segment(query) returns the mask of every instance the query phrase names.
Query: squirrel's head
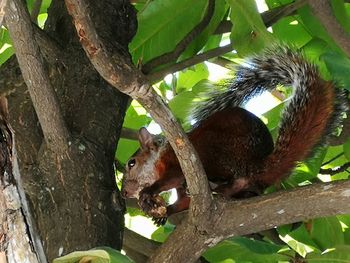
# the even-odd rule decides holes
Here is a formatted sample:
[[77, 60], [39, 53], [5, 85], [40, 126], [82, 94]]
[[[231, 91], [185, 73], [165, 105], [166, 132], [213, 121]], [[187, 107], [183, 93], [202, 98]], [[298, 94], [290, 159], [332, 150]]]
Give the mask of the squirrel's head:
[[124, 175], [122, 185], [122, 196], [125, 198], [139, 198], [139, 192], [146, 187], [151, 185], [160, 178], [159, 169], [158, 170], [159, 153], [161, 152], [161, 148], [164, 144], [164, 138], [158, 135], [153, 135], [145, 128], [141, 128], [139, 131], [138, 137], [140, 145], [140, 149], [127, 161], [126, 168], [126, 172]]

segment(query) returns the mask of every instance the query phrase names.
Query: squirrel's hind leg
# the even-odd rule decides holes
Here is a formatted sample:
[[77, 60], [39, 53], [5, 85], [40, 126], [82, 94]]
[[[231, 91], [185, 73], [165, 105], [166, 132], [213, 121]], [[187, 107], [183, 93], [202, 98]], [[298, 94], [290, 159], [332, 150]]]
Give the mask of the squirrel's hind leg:
[[245, 177], [241, 177], [229, 183], [222, 184], [212, 190], [220, 195], [221, 195], [226, 199], [238, 198], [238, 199], [242, 198], [246, 198], [259, 195], [261, 194], [263, 189], [260, 188], [251, 184], [249, 178]]

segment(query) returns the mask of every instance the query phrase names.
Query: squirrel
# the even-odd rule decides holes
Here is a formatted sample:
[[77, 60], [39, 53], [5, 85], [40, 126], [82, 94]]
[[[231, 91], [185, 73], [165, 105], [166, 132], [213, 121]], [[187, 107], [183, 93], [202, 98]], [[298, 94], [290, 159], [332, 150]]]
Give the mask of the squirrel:
[[[201, 160], [208, 178], [212, 191], [228, 199], [260, 194], [267, 187], [278, 183], [288, 176], [298, 161], [302, 161], [309, 157], [318, 147], [326, 144], [327, 138], [342, 119], [341, 114], [346, 109], [344, 96], [333, 82], [323, 80], [314, 65], [306, 61], [302, 54], [285, 46], [276, 46], [248, 59], [237, 68], [235, 78], [227, 89], [210, 93], [208, 97], [195, 108], [192, 116], [198, 121], [188, 135]], [[151, 135], [146, 128], [140, 128], [139, 135], [140, 149], [127, 162], [121, 191], [124, 198], [138, 198], [141, 209], [147, 214], [153, 217], [158, 225], [164, 224], [169, 215], [188, 209], [191, 198], [186, 191], [186, 182], [175, 154], [169, 143], [163, 137]], [[282, 114], [278, 135], [275, 144], [265, 124], [256, 116], [240, 106], [250, 98], [266, 90], [273, 90], [277, 84], [290, 85], [295, 90]], [[178, 199], [174, 204], [167, 206], [158, 193], [173, 188], [177, 189]]]

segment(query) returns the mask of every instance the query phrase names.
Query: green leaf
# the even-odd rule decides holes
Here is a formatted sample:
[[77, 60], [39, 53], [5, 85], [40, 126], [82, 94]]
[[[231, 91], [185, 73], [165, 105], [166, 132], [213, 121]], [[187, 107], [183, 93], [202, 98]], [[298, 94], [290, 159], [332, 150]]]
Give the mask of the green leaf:
[[125, 164], [130, 157], [136, 152], [139, 147], [139, 143], [136, 141], [131, 140], [122, 138], [120, 138], [119, 142], [118, 140], [118, 145], [117, 149], [116, 154], [117, 159], [122, 163], [120, 164]]
[[305, 5], [305, 6], [299, 9], [298, 10], [298, 14], [299, 14], [302, 21], [301, 22], [303, 26], [309, 33], [312, 37], [320, 38], [327, 42], [330, 46], [332, 50], [337, 51], [341, 53], [342, 52], [340, 48], [335, 44], [334, 40], [330, 37], [328, 33], [320, 22], [313, 14], [313, 13], [308, 5]]
[[[207, 250], [203, 255], [204, 258], [210, 262], [214, 263], [218, 262], [246, 262], [244, 263], [250, 262], [254, 263], [256, 262], [263, 263], [267, 263], [283, 261], [288, 261], [290, 258], [287, 256], [275, 253], [268, 254], [262, 253], [258, 253], [252, 252], [252, 249], [259, 251], [259, 248], [252, 248], [248, 249], [245, 245], [240, 245], [236, 243], [229, 240], [225, 240], [214, 247]], [[258, 243], [257, 246], [261, 246]]]
[[[216, 0], [215, 3], [215, 10], [213, 15], [208, 25], [191, 43], [186, 49], [180, 57], [179, 60], [183, 60], [190, 57], [194, 55], [203, 48], [203, 47], [208, 41], [208, 40], [213, 34], [216, 29], [220, 23], [224, 18], [224, 16], [227, 11], [228, 7], [225, 0]], [[214, 47], [218, 47], [220, 43], [216, 43], [218, 44]], [[218, 37], [221, 39], [221, 36], [215, 36]]]
[[350, 215], [340, 215], [336, 217], [338, 218], [338, 219], [341, 224], [343, 230], [344, 238], [344, 244], [350, 245]]
[[231, 35], [231, 39], [238, 54], [244, 56], [257, 52], [266, 46], [266, 44], [269, 44], [273, 42], [273, 38], [271, 34], [267, 31], [260, 14], [257, 9], [255, 0], [248, 0], [244, 1], [238, 0], [227, 0], [231, 7], [231, 13], [230, 17], [233, 25]]
[[129, 217], [139, 216], [143, 216], [145, 215], [144, 212], [143, 212], [138, 208], [131, 207], [127, 207], [127, 213], [131, 216]]
[[192, 87], [192, 90], [188, 91], [184, 91], [176, 96], [169, 102], [169, 106], [173, 112], [176, 117], [182, 122], [183, 122], [186, 128], [189, 128], [189, 123], [187, 122], [189, 119], [189, 114], [194, 106], [196, 101], [202, 99], [203, 94], [205, 94], [209, 91], [219, 87], [207, 80], [201, 80]]
[[[337, 146], [331, 146], [327, 147], [327, 153], [324, 159], [323, 163], [325, 163], [331, 161], [331, 162], [321, 167], [326, 169], [329, 168], [335, 168], [340, 166], [349, 161], [345, 155], [343, 154], [345, 149], [344, 146], [346, 145], [341, 145]], [[346, 171], [330, 176], [328, 175], [319, 175], [320, 178], [324, 181], [331, 181], [335, 180], [346, 179], [349, 177], [349, 173]], [[338, 157], [335, 159], [333, 158]]]
[[208, 78], [209, 74], [208, 68], [207, 67], [204, 63], [200, 63], [186, 70], [180, 72], [178, 77], [177, 84], [177, 88], [176, 88], [178, 92], [183, 89], [188, 90], [201, 80], [206, 79]]
[[285, 247], [286, 246], [277, 245], [270, 243], [247, 238], [243, 237], [233, 237], [235, 238], [230, 238], [229, 240], [255, 253], [260, 254], [271, 254], [276, 253]]
[[300, 47], [304, 45], [312, 39], [312, 38], [299, 21], [300, 20], [299, 16], [288, 16], [290, 17], [285, 17], [281, 19], [276, 23], [272, 26], [273, 32], [274, 35], [278, 37], [278, 39], [285, 43], [289, 43], [293, 45], [293, 46]]
[[344, 242], [345, 244], [350, 245], [350, 215], [341, 215], [336, 217], [339, 219], [340, 223], [341, 222], [344, 233]]
[[323, 250], [325, 250], [333, 247], [337, 245], [341, 245], [344, 244], [344, 236], [343, 234], [341, 225], [339, 221], [336, 217], [326, 217], [328, 218], [324, 218], [314, 219], [312, 222], [311, 236], [315, 243], [317, 243], [319, 247]]
[[0, 65], [1, 65], [5, 62], [14, 54], [14, 50], [12, 46], [12, 42], [9, 36], [9, 32], [5, 28], [1, 28], [3, 29], [0, 29]]
[[316, 250], [319, 248], [317, 246], [310, 237], [308, 232], [306, 229], [304, 223], [303, 225], [299, 227], [295, 230], [288, 232], [286, 228], [278, 228], [278, 232], [280, 233], [280, 238], [286, 243], [295, 251], [302, 256], [305, 257], [306, 254]]
[[184, 91], [175, 97], [169, 102], [169, 106], [172, 111], [176, 117], [178, 119], [182, 122], [186, 122], [187, 118], [189, 114], [189, 110], [195, 98], [195, 96], [192, 91]]
[[47, 13], [47, 11], [51, 4], [52, 0], [43, 0], [41, 5], [40, 14], [45, 13]]
[[340, 263], [346, 263], [350, 262], [350, 245], [339, 245], [341, 246], [336, 246], [328, 251], [322, 252], [324, 253], [317, 252], [309, 254], [306, 258], [306, 262], [314, 263], [331, 263], [329, 262], [335, 263], [339, 262]]
[[0, 65], [1, 65], [5, 62], [14, 54], [14, 50], [12, 46], [9, 47], [2, 52], [1, 51], [0, 58]]
[[96, 248], [91, 250], [85, 251], [76, 251], [64, 256], [53, 260], [53, 263], [85, 263], [83, 262], [90, 263], [130, 263], [134, 262], [131, 260], [126, 256], [121, 254], [120, 251], [115, 250], [107, 247], [99, 247], [101, 248]]
[[174, 230], [175, 228], [175, 226], [167, 223], [163, 226], [158, 228], [157, 230], [153, 232], [151, 238], [156, 241], [163, 243]]
[[350, 27], [349, 29], [350, 20], [349, 16], [347, 14], [344, 2], [344, 0], [334, 0], [330, 1], [332, 8], [333, 14], [336, 18], [339, 23], [345, 31], [349, 34], [350, 34]]
[[[47, 13], [47, 10], [51, 4], [52, 0], [43, 0], [41, 4], [39, 14], [46, 13]], [[35, 1], [33, 0], [29, 0], [25, 1], [27, 2], [28, 9], [31, 14], [33, 6], [33, 5]]]
[[[132, 129], [137, 130], [142, 127], [147, 125], [151, 120], [151, 118], [147, 116], [145, 110], [140, 106], [136, 103], [132, 103], [134, 104], [128, 108], [124, 121], [124, 125], [122, 126]], [[129, 159], [132, 154], [134, 154], [139, 147], [138, 141], [121, 138], [118, 143], [116, 154], [117, 159], [123, 163], [125, 163]], [[139, 107], [138, 111], [135, 110]]]
[[331, 48], [329, 44], [325, 41], [319, 38], [314, 37], [305, 45], [304, 45], [302, 49], [308, 60], [313, 63], [317, 65], [317, 67], [321, 74], [323, 78], [327, 80], [332, 79], [332, 78], [324, 61], [321, 57], [324, 53], [328, 52]]
[[199, 23], [206, 12], [207, 2], [206, 0], [199, 0], [195, 1], [189, 0], [179, 0], [175, 1], [171, 0], [156, 0], [150, 2], [144, 10], [138, 13], [138, 31], [129, 46], [129, 50], [132, 55], [134, 63], [140, 60], [144, 63], [151, 59], [167, 52], [172, 51], [175, 47], [184, 37], [188, 33]]
[[286, 180], [286, 182], [294, 187], [295, 187], [310, 180], [311, 180], [317, 176], [322, 165], [322, 163], [326, 154], [326, 148], [321, 148], [323, 149], [318, 149], [314, 155], [312, 157], [301, 163], [295, 168], [291, 176], [289, 176]]
[[[267, 126], [270, 131], [274, 130], [278, 133], [278, 129], [281, 118], [281, 115], [284, 108], [285, 103], [282, 103], [263, 114], [263, 118], [264, 116], [267, 120]], [[275, 139], [275, 136], [274, 137]]]
[[344, 154], [348, 161], [350, 161], [350, 137], [343, 145]]
[[338, 218], [338, 220], [344, 225], [343, 229], [350, 229], [350, 215], [340, 215], [336, 217]]
[[321, 58], [325, 63], [327, 67], [327, 68], [335, 80], [342, 84], [343, 84], [346, 89], [350, 90], [350, 73], [349, 75], [350, 67], [350, 59], [339, 53], [330, 51], [325, 53], [321, 56]]
[[350, 160], [350, 159], [348, 159], [343, 155], [342, 155], [335, 159], [334, 158], [340, 154], [342, 154], [344, 151], [344, 146], [342, 145], [338, 145], [340, 146], [330, 146], [327, 148], [327, 152], [324, 162], [327, 162], [331, 160], [331, 159], [333, 160], [329, 165], [332, 167], [340, 166], [341, 165]]
[[143, 126], [148, 124], [151, 120], [151, 118], [146, 115], [146, 111], [137, 103], [133, 102], [131, 106], [128, 108], [124, 121], [123, 126], [132, 129], [138, 129]]

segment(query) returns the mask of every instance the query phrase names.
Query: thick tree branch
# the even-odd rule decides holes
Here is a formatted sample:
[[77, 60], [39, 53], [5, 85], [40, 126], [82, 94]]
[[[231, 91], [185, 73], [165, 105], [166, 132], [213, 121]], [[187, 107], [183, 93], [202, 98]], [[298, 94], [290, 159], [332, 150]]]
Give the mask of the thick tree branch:
[[346, 180], [328, 184], [317, 184], [309, 186], [297, 188], [290, 191], [283, 191], [264, 196], [226, 203], [220, 202], [215, 212], [211, 218], [206, 218], [212, 227], [207, 229], [207, 231], [200, 231], [190, 224], [179, 224], [170, 238], [152, 256], [150, 262], [193, 262], [208, 248], [229, 237], [245, 235], [262, 231], [273, 227], [305, 220], [313, 218], [350, 213], [350, 180]]
[[152, 254], [161, 244], [155, 241], [146, 238], [142, 236], [127, 228], [124, 229], [124, 234], [123, 245], [124, 247], [128, 247], [139, 252], [140, 253], [148, 257], [150, 257]]
[[107, 46], [113, 43], [104, 43], [98, 35], [91, 19], [90, 13], [86, 2], [82, 0], [65, 0], [67, 8], [72, 17], [81, 43], [88, 57], [96, 69], [105, 80], [120, 91], [129, 95], [134, 99], [138, 100], [160, 126], [164, 132], [175, 152], [178, 158], [186, 179], [192, 197], [191, 208], [191, 219], [201, 218], [194, 216], [208, 210], [212, 203], [212, 198], [203, 167], [200, 162], [199, 158], [181, 126], [177, 123], [175, 118], [159, 95], [153, 90], [143, 74], [132, 65], [130, 61], [126, 61], [125, 57], [117, 52], [112, 54]]
[[[51, 65], [56, 65], [60, 63], [61, 63], [62, 67], [64, 67], [64, 63], [62, 63], [62, 61], [65, 57], [65, 55], [62, 49], [59, 44], [44, 31], [36, 25], [37, 24], [32, 23], [34, 34], [35, 40], [39, 46], [43, 56], [46, 61]], [[0, 94], [1, 96], [6, 95], [13, 92], [16, 88], [16, 86], [14, 85], [1, 85], [0, 90]]]
[[133, 262], [138, 263], [144, 263], [148, 261], [148, 257], [129, 247], [123, 246], [123, 250], [125, 251], [127, 256], [133, 260]]
[[50, 83], [47, 70], [44, 65], [43, 59], [37, 44], [33, 39], [34, 34], [30, 17], [22, 0], [13, 0], [7, 5], [6, 14], [6, 21], [13, 43], [18, 61], [20, 67], [40, 123], [44, 136], [46, 142], [51, 149], [56, 153], [62, 153], [68, 146], [68, 141], [69, 133], [64, 121], [56, 95]]
[[337, 21], [333, 14], [331, 6], [330, 1], [326, 0], [309, 0], [308, 2], [312, 10], [315, 15], [320, 21], [323, 26], [324, 26], [328, 33], [334, 40], [347, 56], [350, 57], [350, 38], [348, 34]]
[[171, 62], [176, 60], [192, 41], [196, 37], [206, 28], [210, 21], [214, 13], [215, 7], [215, 0], [208, 0], [208, 5], [206, 13], [201, 22], [197, 25], [178, 43], [173, 51], [164, 54], [160, 56], [155, 58], [143, 65], [142, 70], [146, 74], [158, 66]]

